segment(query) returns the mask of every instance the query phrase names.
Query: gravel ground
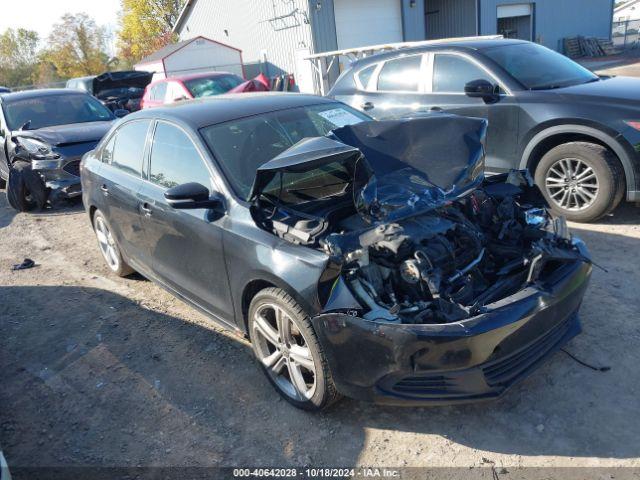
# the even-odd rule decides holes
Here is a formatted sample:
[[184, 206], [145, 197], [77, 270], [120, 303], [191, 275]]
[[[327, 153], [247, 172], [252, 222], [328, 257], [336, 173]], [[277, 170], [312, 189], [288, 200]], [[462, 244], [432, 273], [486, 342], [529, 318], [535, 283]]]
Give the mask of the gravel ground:
[[[582, 310], [584, 333], [569, 343], [568, 350], [591, 364], [611, 366], [607, 373], [586, 369], [561, 352], [500, 400], [488, 404], [435, 408], [389, 408], [345, 399], [321, 415], [298, 411], [280, 399], [256, 367], [247, 342], [212, 325], [201, 315], [141, 276], [123, 280], [108, 274], [86, 216], [79, 206], [38, 214], [14, 214], [0, 192], [0, 442], [10, 466], [98, 465], [115, 466], [353, 465], [495, 467], [542, 466], [640, 466], [640, 361], [638, 313], [640, 309], [640, 244], [639, 209], [626, 204], [599, 224], [573, 226], [608, 273], [596, 268]], [[37, 262], [36, 268], [12, 273], [9, 267], [28, 256]]]

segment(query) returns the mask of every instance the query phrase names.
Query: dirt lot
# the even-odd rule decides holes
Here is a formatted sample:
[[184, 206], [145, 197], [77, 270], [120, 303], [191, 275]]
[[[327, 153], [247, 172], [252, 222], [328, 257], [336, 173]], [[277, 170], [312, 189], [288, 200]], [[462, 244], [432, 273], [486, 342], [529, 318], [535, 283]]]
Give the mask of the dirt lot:
[[[599, 224], [573, 227], [589, 244], [596, 261], [610, 272], [596, 270], [582, 309], [584, 333], [569, 343], [569, 351], [595, 365], [612, 366], [609, 372], [596, 372], [576, 363], [562, 352], [499, 401], [480, 405], [425, 409], [385, 408], [346, 399], [324, 414], [306, 414], [281, 401], [256, 367], [247, 343], [210, 325], [205, 318], [144, 278], [118, 279], [107, 272], [84, 212], [78, 207], [38, 214], [14, 214], [0, 192], [0, 441], [10, 466], [93, 465], [127, 466], [144, 465], [288, 465], [481, 466], [494, 462], [497, 467], [536, 466], [640, 466], [640, 328], [639, 322], [640, 300], [640, 209], [626, 205]], [[9, 267], [27, 256], [37, 261], [37, 268], [11, 273]]]

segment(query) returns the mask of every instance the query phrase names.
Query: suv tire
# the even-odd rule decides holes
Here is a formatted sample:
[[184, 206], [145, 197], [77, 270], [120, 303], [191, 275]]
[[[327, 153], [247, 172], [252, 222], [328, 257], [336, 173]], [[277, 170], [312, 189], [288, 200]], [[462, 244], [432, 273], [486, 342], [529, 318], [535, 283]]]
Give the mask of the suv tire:
[[553, 148], [542, 157], [535, 171], [535, 180], [549, 204], [553, 212], [575, 222], [588, 222], [596, 220], [609, 213], [620, 203], [625, 190], [624, 173], [617, 157], [607, 147], [587, 142], [570, 142]]

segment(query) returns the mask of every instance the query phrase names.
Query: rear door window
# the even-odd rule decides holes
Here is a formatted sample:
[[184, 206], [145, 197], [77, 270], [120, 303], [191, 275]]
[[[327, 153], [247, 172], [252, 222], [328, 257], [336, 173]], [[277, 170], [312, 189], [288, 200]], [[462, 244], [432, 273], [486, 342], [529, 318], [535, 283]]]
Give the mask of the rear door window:
[[465, 84], [474, 80], [484, 79], [492, 83], [495, 83], [486, 71], [471, 61], [458, 55], [446, 54], [436, 54], [434, 61], [433, 84], [433, 92], [445, 93], [464, 93]]
[[393, 91], [416, 92], [419, 90], [420, 82], [420, 72], [422, 60], [422, 55], [412, 55], [390, 60], [385, 62], [378, 76], [377, 89], [381, 91]]
[[110, 160], [112, 165], [121, 170], [136, 176], [140, 178], [142, 169], [147, 134], [151, 120], [137, 120], [125, 124], [117, 130]]
[[166, 93], [167, 88], [167, 84], [166, 82], [162, 82], [152, 87], [150, 98], [154, 101], [164, 102], [164, 100]]
[[159, 122], [156, 128], [152, 145], [150, 164], [150, 182], [165, 188], [170, 188], [184, 183], [195, 182], [210, 188], [211, 184], [209, 171], [197, 149], [187, 134], [177, 127], [164, 122]]

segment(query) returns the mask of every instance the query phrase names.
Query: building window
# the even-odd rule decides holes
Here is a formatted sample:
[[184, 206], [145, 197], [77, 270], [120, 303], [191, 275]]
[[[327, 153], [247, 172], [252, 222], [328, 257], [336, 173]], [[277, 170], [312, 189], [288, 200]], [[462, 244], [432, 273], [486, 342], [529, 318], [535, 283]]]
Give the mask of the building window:
[[529, 3], [520, 4], [502, 5], [497, 7], [497, 33], [502, 35], [506, 38], [511, 38], [532, 41], [533, 37], [533, 6]]

